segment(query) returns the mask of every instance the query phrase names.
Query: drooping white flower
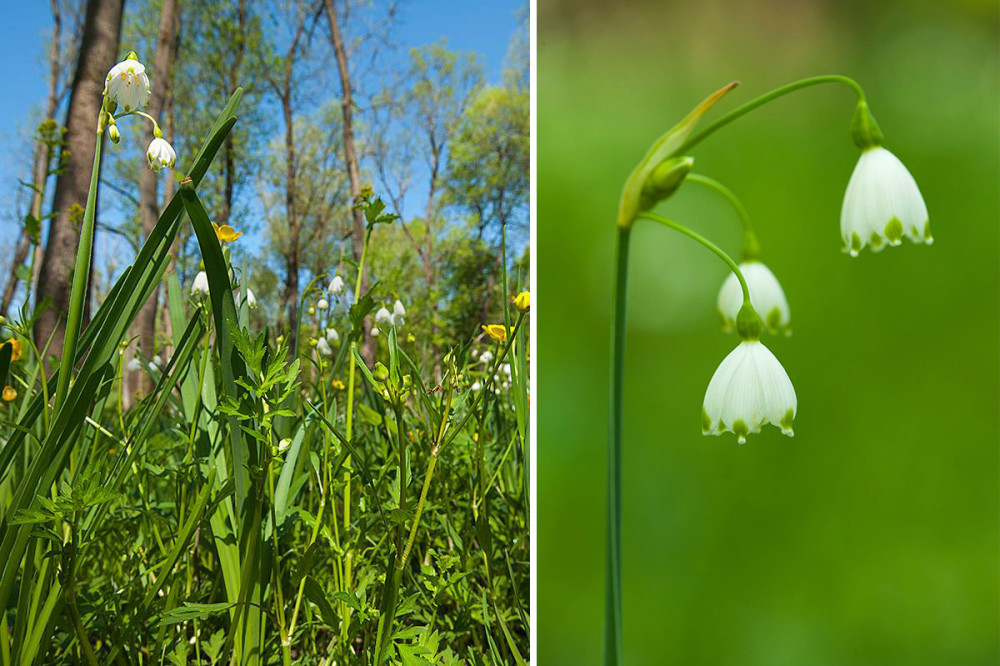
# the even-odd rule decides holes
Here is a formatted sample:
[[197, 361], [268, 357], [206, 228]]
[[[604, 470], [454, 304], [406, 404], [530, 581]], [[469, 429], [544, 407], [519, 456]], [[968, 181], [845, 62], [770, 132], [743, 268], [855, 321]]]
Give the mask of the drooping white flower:
[[741, 445], [745, 443], [747, 434], [760, 432], [762, 424], [770, 423], [780, 428], [783, 434], [793, 436], [792, 426], [797, 407], [795, 391], [787, 374], [775, 356], [758, 340], [743, 340], [722, 362], [711, 379], [705, 396], [703, 410], [703, 434], [719, 435], [724, 432], [733, 432]]
[[391, 317], [393, 326], [402, 327], [405, 323], [405, 317], [406, 311], [401, 301], [397, 299], [393, 306], [393, 311]]
[[490, 365], [494, 359], [494, 354], [489, 350], [484, 350], [480, 356], [480, 362], [485, 365]]
[[344, 289], [344, 282], [339, 274], [334, 276], [330, 283], [328, 287], [328, 291], [334, 296], [338, 295], [342, 293]]
[[209, 285], [206, 271], [200, 271], [196, 276], [192, 285], [191, 294], [196, 299], [201, 300], [209, 295]]
[[392, 326], [392, 316], [388, 308], [382, 307], [376, 313], [374, 317], [375, 323], [379, 326]]
[[256, 309], [257, 303], [255, 296], [251, 289], [247, 288], [247, 294], [246, 298], [247, 304], [249, 309]]
[[163, 362], [162, 356], [158, 355], [154, 355], [152, 361], [153, 364], [158, 367], [162, 366]]
[[283, 454], [291, 447], [292, 441], [288, 438], [284, 438], [279, 441], [277, 449], [279, 454]]
[[371, 335], [374, 337], [378, 337], [380, 334], [380, 329], [377, 327], [372, 327], [371, 330]]
[[339, 340], [339, 334], [335, 329], [331, 328], [327, 328], [325, 334], [326, 339], [328, 343], [333, 344], [337, 343]]
[[329, 303], [326, 298], [321, 298], [317, 303], [316, 308], [320, 310], [327, 310], [329, 307]]
[[141, 361], [138, 357], [134, 357], [130, 359], [126, 367], [128, 371], [133, 372], [138, 371], [142, 369], [143, 365]]
[[474, 392], [478, 392], [480, 391], [482, 387], [481, 383], [477, 380], [472, 384], [471, 389]]
[[316, 348], [320, 355], [327, 357], [331, 356], [333, 352], [332, 349], [326, 339], [321, 337], [317, 341]]
[[[748, 261], [740, 264], [739, 268], [743, 274], [749, 289], [751, 302], [755, 311], [762, 317], [762, 322], [769, 332], [776, 334], [780, 332], [790, 335], [790, 309], [781, 285], [770, 269], [760, 261]], [[736, 274], [731, 272], [723, 284], [718, 297], [717, 305], [723, 328], [727, 331], [735, 328], [737, 316], [743, 304], [743, 296], [742, 289]]]
[[150, 83], [143, 64], [133, 58], [128, 58], [117, 64], [108, 72], [104, 92], [109, 98], [117, 103], [119, 107], [128, 112], [147, 107], [150, 99]]
[[886, 245], [900, 245], [905, 235], [915, 243], [933, 243], [927, 209], [916, 182], [901, 161], [887, 149], [877, 146], [863, 152], [851, 176], [844, 198], [841, 215], [841, 231], [844, 250], [856, 257], [865, 246], [870, 245], [873, 251], [880, 251]]
[[500, 367], [501, 373], [507, 378], [511, 378], [511, 365], [508, 363], [503, 363]]
[[154, 171], [158, 171], [165, 167], [173, 170], [176, 161], [176, 153], [170, 144], [164, 139], [156, 136], [150, 143], [146, 151], [146, 155], [149, 168]]

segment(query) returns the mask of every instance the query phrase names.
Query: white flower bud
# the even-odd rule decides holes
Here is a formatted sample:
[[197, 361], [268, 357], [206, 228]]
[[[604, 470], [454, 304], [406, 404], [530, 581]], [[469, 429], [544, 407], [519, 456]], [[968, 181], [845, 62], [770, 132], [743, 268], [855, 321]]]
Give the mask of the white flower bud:
[[325, 336], [328, 343], [333, 344], [337, 343], [339, 340], [339, 334], [335, 329], [331, 328], [327, 328], [326, 331]]
[[380, 329], [377, 327], [372, 327], [371, 330], [371, 335], [374, 337], [378, 337], [380, 334]]
[[193, 297], [198, 300], [202, 300], [209, 295], [209, 285], [206, 271], [200, 271], [195, 278], [190, 292]]
[[392, 326], [392, 316], [388, 309], [382, 306], [376, 313], [374, 317], [375, 323], [379, 326]]
[[176, 162], [176, 153], [170, 144], [163, 138], [156, 137], [150, 143], [146, 153], [147, 160], [149, 168], [154, 171], [158, 171], [164, 167], [172, 169]]
[[401, 327], [405, 324], [405, 317], [406, 311], [401, 301], [397, 299], [393, 306], [393, 311], [391, 316], [392, 326]]
[[485, 365], [491, 364], [494, 359], [494, 355], [491, 350], [487, 350], [482, 352], [480, 356], [480, 362]]
[[126, 112], [132, 111], [144, 108], [148, 105], [150, 97], [150, 83], [143, 64], [136, 60], [129, 58], [115, 65], [109, 72], [106, 78], [104, 94]]
[[[739, 268], [743, 274], [748, 286], [752, 306], [760, 316], [764, 325], [771, 334], [781, 332], [790, 335], [790, 309], [781, 285], [767, 266], [757, 261], [749, 261], [740, 264]], [[731, 272], [724, 282], [717, 299], [718, 311], [725, 330], [735, 329], [737, 316], [743, 304], [743, 295], [741, 286], [735, 274]]]
[[277, 449], [279, 454], [283, 454], [291, 447], [292, 442], [289, 438], [284, 438], [279, 441]]
[[111, 124], [108, 128], [108, 133], [109, 137], [113, 144], [117, 145], [119, 143], [121, 136], [120, 132], [116, 124]]
[[138, 357], [133, 357], [128, 363], [126, 367], [128, 371], [133, 372], [138, 371], [142, 369], [143, 365], [141, 361]]
[[254, 294], [251, 289], [247, 288], [247, 304], [250, 309], [256, 309], [257, 305], [257, 301]]
[[479, 381], [475, 381], [471, 386], [471, 390], [474, 392], [478, 392], [481, 390], [482, 386], [480, 382]]
[[327, 338], [319, 338], [316, 344], [316, 348], [319, 354], [323, 356], [328, 357], [332, 355], [333, 351], [326, 339]]
[[316, 307], [320, 310], [327, 310], [329, 307], [329, 302], [325, 298], [321, 298], [317, 303]]
[[745, 443], [747, 434], [760, 432], [762, 424], [770, 423], [780, 428], [783, 434], [793, 436], [792, 423], [798, 406], [795, 391], [784, 369], [774, 355], [758, 340], [744, 341], [723, 360], [710, 381], [704, 400], [703, 413], [703, 435], [718, 435], [724, 432], [735, 433], [740, 444]]
[[841, 230], [844, 250], [855, 256], [868, 244], [874, 252], [883, 249], [886, 241], [890, 245], [900, 245], [905, 235], [915, 243], [932, 243], [928, 212], [916, 182], [901, 161], [887, 149], [879, 146], [863, 151], [850, 179], [844, 199], [841, 215]]
[[342, 293], [344, 289], [344, 281], [339, 274], [335, 275], [329, 285], [328, 290], [332, 295], [338, 295]]

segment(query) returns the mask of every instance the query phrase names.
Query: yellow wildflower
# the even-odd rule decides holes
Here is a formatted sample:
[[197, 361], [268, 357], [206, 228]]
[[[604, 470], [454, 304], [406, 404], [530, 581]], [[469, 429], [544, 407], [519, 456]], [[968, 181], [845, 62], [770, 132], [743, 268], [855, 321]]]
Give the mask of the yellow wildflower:
[[332, 382], [332, 387], [337, 390], [343, 390], [345, 389], [345, 385], [342, 381], [338, 379], [334, 379]]
[[[488, 325], [483, 325], [481, 329], [493, 339], [501, 342], [505, 342], [508, 334], [506, 329], [503, 325], [497, 324], [492, 324]], [[513, 331], [513, 327], [509, 330]]]
[[220, 225], [212, 222], [218, 240], [222, 243], [232, 242], [240, 238], [243, 234], [242, 232], [238, 232], [232, 227], [226, 224]]
[[21, 343], [17, 338], [11, 337], [3, 344], [10, 344], [12, 347], [11, 358], [11, 362], [17, 361], [21, 358], [22, 354], [22, 348]]
[[2, 393], [2, 399], [6, 402], [10, 402], [14, 400], [18, 395], [16, 390], [12, 386], [8, 385], [3, 388]]
[[530, 307], [530, 291], [523, 291], [513, 298], [513, 304], [519, 311], [524, 312], [528, 311]]

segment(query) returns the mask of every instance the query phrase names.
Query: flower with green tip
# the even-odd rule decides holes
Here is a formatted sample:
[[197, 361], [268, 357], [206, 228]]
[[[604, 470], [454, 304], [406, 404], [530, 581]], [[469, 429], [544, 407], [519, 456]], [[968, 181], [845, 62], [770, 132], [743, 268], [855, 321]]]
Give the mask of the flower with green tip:
[[150, 83], [143, 64], [131, 56], [114, 66], [107, 74], [104, 94], [126, 112], [130, 112], [146, 107], [150, 99]]
[[374, 320], [377, 326], [384, 327], [393, 326], [393, 317], [389, 310], [385, 307], [381, 307], [374, 316]]
[[880, 251], [886, 244], [896, 246], [901, 244], [904, 236], [916, 243], [933, 243], [930, 230], [928, 211], [915, 180], [899, 159], [884, 147], [877, 146], [864, 150], [849, 181], [841, 211], [841, 230], [844, 251], [856, 257], [864, 247], [869, 246], [875, 251]]
[[198, 300], [201, 300], [209, 296], [209, 284], [206, 271], [201, 271], [196, 275], [191, 288], [191, 295]]
[[156, 136], [150, 143], [146, 151], [146, 155], [149, 168], [154, 171], [159, 171], [165, 167], [173, 170], [176, 161], [176, 153], [170, 144], [164, 139]]
[[[739, 267], [747, 283], [753, 308], [763, 315], [763, 324], [770, 333], [775, 334], [782, 332], [790, 336], [790, 309], [783, 289], [771, 270], [764, 264], [758, 261], [748, 261], [740, 264]], [[742, 289], [736, 274], [731, 272], [724, 282], [717, 299], [717, 306], [724, 330], [729, 331], [735, 329], [737, 316], [743, 304], [743, 296]]]
[[777, 358], [758, 340], [745, 340], [724, 359], [713, 376], [706, 391], [703, 408], [703, 435], [716, 435], [729, 432], [736, 434], [739, 444], [744, 444], [749, 433], [759, 433], [762, 425], [770, 423], [780, 428], [784, 435], [793, 436], [792, 423], [796, 412], [797, 400], [791, 381]]

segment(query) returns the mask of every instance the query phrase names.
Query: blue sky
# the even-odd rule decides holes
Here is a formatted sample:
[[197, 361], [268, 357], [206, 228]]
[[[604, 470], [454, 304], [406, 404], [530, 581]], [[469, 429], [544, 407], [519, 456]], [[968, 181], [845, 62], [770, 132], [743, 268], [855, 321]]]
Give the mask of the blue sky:
[[[0, 186], [0, 197], [10, 202], [15, 179], [28, 173], [30, 155], [16, 149], [23, 144], [22, 137], [41, 119], [38, 115], [47, 93], [46, 41], [51, 30], [49, 3], [41, 0], [31, 0], [27, 2], [6, 2], [0, 12], [0, 61], [6, 64], [2, 89], [3, 102], [0, 106], [0, 148], [8, 157], [0, 161], [0, 177], [6, 185]], [[499, 81], [509, 42], [517, 27], [516, 11], [524, 5], [524, 0], [405, 0], [399, 6], [392, 36], [402, 45], [401, 54], [411, 47], [432, 43], [445, 36], [450, 49], [475, 52], [489, 82]], [[0, 223], [6, 230], [11, 227], [12, 215], [4, 215]]]

